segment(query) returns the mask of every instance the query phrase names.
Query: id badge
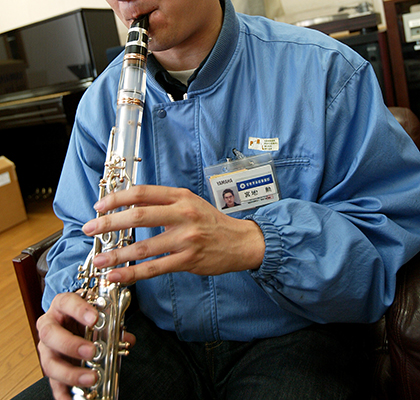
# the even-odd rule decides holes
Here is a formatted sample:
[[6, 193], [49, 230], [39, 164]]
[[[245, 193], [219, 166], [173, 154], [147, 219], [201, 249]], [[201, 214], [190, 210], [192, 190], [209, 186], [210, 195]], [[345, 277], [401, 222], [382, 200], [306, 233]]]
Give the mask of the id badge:
[[205, 168], [205, 175], [213, 197], [213, 203], [218, 210], [226, 214], [250, 209], [269, 204], [279, 200], [281, 197], [276, 178], [274, 163], [270, 154], [266, 153], [260, 155], [249, 157], [242, 156], [241, 158]]

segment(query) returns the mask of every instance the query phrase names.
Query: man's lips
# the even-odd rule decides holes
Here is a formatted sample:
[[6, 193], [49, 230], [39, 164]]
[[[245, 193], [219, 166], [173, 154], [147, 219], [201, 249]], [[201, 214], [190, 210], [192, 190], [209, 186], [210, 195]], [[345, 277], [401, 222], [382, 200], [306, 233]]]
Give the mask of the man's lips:
[[155, 10], [153, 9], [146, 12], [140, 12], [142, 13], [137, 12], [135, 13], [131, 13], [131, 16], [125, 19], [130, 23], [131, 24], [136, 20], [141, 18], [146, 15], [149, 15], [149, 19], [150, 17], [150, 16]]

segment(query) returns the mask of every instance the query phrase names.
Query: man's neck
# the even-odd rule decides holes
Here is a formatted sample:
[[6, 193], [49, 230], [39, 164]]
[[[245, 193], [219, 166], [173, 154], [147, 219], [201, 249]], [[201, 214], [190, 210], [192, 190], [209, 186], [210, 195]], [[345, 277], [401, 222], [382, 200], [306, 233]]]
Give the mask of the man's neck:
[[207, 56], [209, 54], [217, 40], [223, 23], [223, 11], [221, 6], [217, 11], [212, 23], [204, 35], [197, 37], [168, 50], [153, 52], [154, 56], [165, 69], [173, 71], [181, 71], [185, 70], [196, 69]]

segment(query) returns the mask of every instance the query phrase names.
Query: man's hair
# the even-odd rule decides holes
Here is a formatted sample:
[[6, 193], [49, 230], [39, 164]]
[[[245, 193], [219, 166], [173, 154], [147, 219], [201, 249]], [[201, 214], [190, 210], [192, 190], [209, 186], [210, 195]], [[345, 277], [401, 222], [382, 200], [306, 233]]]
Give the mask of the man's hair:
[[226, 189], [224, 190], [222, 195], [223, 195], [224, 198], [225, 194], [230, 193], [234, 196], [233, 190], [228, 188], [229, 189]]

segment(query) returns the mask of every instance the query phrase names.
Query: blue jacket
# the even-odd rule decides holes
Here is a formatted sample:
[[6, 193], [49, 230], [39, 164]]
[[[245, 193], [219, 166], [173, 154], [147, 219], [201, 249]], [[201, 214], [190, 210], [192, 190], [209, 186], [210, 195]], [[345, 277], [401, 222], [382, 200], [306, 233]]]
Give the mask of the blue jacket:
[[[137, 183], [185, 187], [210, 201], [203, 168], [225, 161], [234, 147], [248, 156], [262, 153], [249, 147], [249, 137], [278, 139], [280, 149], [271, 151], [282, 196], [281, 200], [266, 206], [232, 215], [238, 218], [250, 218], [260, 225], [265, 238], [266, 250], [262, 266], [257, 270], [206, 277], [180, 272], [138, 282], [136, 286], [141, 310], [161, 328], [176, 331], [180, 339], [188, 341], [245, 340], [283, 335], [317, 322], [369, 322], [378, 320], [393, 300], [397, 269], [420, 250], [420, 152], [386, 108], [373, 70], [367, 62], [347, 47], [321, 33], [256, 17], [235, 14], [231, 2], [226, 0], [223, 29], [207, 61], [190, 86], [185, 100], [172, 102], [149, 70], [140, 149], [141, 158]], [[93, 206], [98, 197], [98, 183], [102, 174], [109, 133], [115, 122], [116, 95], [122, 60], [119, 56], [86, 92], [80, 104], [55, 201], [55, 211], [64, 222], [64, 235], [49, 254], [50, 270], [47, 276], [43, 307], [47, 309], [56, 293], [75, 290], [80, 284], [76, 278], [78, 265], [83, 262], [91, 247], [91, 240], [81, 233], [82, 224], [95, 217]], [[158, 233], [160, 229], [136, 229], [137, 241]]]

